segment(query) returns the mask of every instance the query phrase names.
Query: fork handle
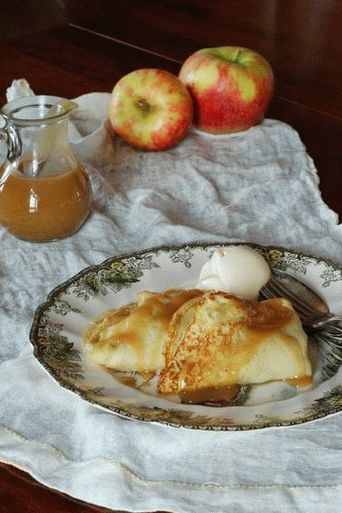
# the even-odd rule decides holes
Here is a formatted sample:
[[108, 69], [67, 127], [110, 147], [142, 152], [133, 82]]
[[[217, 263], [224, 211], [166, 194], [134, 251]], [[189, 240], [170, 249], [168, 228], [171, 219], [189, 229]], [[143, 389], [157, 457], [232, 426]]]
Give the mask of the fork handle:
[[[302, 318], [302, 321], [303, 325], [309, 328], [316, 329], [314, 330], [319, 329], [327, 326], [327, 324], [332, 324], [330, 325], [335, 326], [335, 323], [342, 323], [342, 317], [341, 317], [329, 312], [330, 313], [323, 314], [319, 316]], [[338, 327], [342, 330], [342, 325]]]

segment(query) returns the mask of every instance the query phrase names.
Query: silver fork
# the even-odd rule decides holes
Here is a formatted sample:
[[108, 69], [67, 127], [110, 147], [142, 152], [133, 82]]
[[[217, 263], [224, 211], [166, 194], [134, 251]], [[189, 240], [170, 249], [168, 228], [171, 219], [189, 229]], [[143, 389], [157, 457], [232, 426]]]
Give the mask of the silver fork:
[[304, 327], [311, 335], [314, 340], [319, 343], [321, 350], [321, 371], [323, 378], [330, 378], [337, 372], [342, 363], [342, 318], [330, 312], [323, 300], [310, 288], [302, 282], [284, 272], [277, 271], [278, 277], [273, 276], [262, 289], [260, 293], [261, 298], [267, 299], [277, 297], [282, 297], [288, 299], [292, 304], [301, 320]]

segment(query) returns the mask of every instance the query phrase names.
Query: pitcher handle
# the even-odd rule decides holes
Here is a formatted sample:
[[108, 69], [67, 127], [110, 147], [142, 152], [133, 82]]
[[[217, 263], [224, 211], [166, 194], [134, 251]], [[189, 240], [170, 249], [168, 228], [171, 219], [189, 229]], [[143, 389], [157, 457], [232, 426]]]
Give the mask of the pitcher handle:
[[22, 142], [18, 131], [14, 124], [13, 124], [4, 116], [2, 116], [5, 121], [5, 125], [0, 128], [0, 137], [4, 139], [7, 145], [7, 160], [11, 163], [15, 162], [19, 158], [22, 153]]

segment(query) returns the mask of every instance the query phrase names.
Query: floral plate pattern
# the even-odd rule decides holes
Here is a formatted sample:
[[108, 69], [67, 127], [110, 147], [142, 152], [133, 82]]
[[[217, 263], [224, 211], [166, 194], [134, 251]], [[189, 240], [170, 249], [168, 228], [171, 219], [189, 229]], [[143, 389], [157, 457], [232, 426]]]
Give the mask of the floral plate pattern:
[[[164, 289], [194, 287], [200, 270], [215, 249], [231, 245], [231, 243], [195, 244], [178, 247], [162, 247], [109, 259], [98, 265], [87, 268], [52, 291], [36, 311], [30, 334], [35, 356], [53, 378], [63, 387], [70, 390], [89, 402], [108, 411], [129, 418], [172, 426], [208, 430], [236, 431], [295, 425], [325, 417], [342, 410], [342, 368], [331, 378], [324, 381], [320, 378], [320, 350], [314, 342], [310, 342], [311, 357], [315, 371], [312, 387], [299, 390], [294, 386], [281, 382], [263, 385], [243, 387], [237, 399], [230, 406], [216, 407], [202, 405], [182, 404], [178, 398], [167, 398], [157, 394], [154, 379], [143, 381], [138, 375], [109, 371], [90, 362], [82, 345], [81, 334], [91, 320], [104, 311], [135, 300], [137, 292], [143, 290], [159, 291]], [[282, 248], [247, 244], [261, 253], [268, 261], [273, 270], [285, 270], [308, 284], [324, 299], [332, 311], [342, 314], [342, 268], [337, 264]]]

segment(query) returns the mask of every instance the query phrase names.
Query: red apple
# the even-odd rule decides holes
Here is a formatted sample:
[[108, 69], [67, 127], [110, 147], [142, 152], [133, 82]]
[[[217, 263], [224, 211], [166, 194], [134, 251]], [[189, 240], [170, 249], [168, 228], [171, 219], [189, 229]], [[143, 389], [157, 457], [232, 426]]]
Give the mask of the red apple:
[[248, 49], [239, 47], [226, 46], [222, 47], [202, 49], [189, 56], [182, 66], [179, 75], [180, 80], [186, 85], [191, 93], [194, 103], [194, 125], [201, 130], [216, 134], [235, 132], [244, 130], [260, 122], [273, 95], [274, 89], [274, 78], [271, 66], [260, 54]]
[[164, 150], [177, 144], [186, 134], [192, 122], [193, 106], [191, 97], [187, 89], [177, 77], [168, 71], [157, 69], [138, 69], [121, 78], [114, 87], [109, 104], [108, 116], [115, 133], [130, 145], [143, 150]]

